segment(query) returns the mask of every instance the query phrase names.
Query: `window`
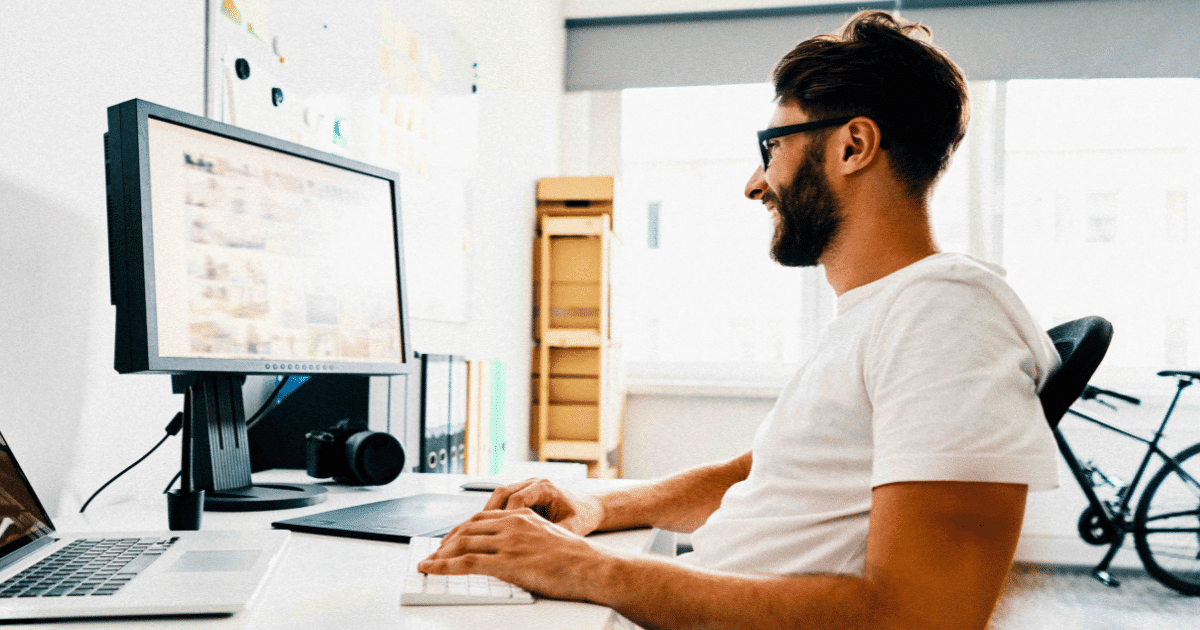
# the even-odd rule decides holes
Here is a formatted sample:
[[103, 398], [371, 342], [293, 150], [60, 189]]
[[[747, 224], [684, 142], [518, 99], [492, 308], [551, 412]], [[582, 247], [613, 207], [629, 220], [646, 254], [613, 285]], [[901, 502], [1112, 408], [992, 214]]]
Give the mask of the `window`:
[[[1189, 332], [1200, 325], [1200, 249], [1189, 230], [1200, 172], [1200, 122], [1191, 110], [1200, 97], [1200, 79], [1107, 79], [971, 82], [972, 122], [968, 135], [936, 189], [930, 206], [935, 234], [941, 249], [964, 252], [1006, 266], [1011, 283], [1044, 327], [1093, 313], [1113, 321], [1117, 335], [1097, 378], [1117, 389], [1161, 388], [1153, 372], [1169, 367], [1187, 369], [1200, 355], [1199, 334]], [[631, 379], [780, 385], [804, 361], [833, 312], [834, 298], [819, 270], [782, 268], [768, 257], [772, 222], [760, 205], [741, 196], [758, 159], [753, 132], [765, 127], [773, 106], [770, 85], [624, 89], [621, 102], [621, 184], [618, 211], [627, 217], [617, 313]], [[646, 233], [631, 237], [630, 225], [637, 225]]]
[[769, 84], [731, 86], [631, 89], [622, 94], [622, 173], [618, 211], [626, 215], [620, 291], [616, 314], [631, 377], [684, 381], [783, 384], [815, 344], [819, 330], [832, 314], [832, 295], [818, 270], [787, 269], [773, 262], [768, 254], [774, 223], [764, 207], [742, 196], [745, 185], [760, 159], [754, 133], [766, 126], [774, 105]]
[[1114, 322], [1114, 340], [1097, 376], [1115, 388], [1162, 390], [1153, 373], [1165, 368], [1190, 369], [1200, 354], [1190, 330], [1200, 327], [1200, 255], [1194, 235], [1188, 233], [1192, 209], [1187, 206], [1200, 179], [1200, 126], [1193, 111], [1200, 94], [1200, 81], [1192, 79], [1015, 80], [1006, 84], [1004, 175], [1004, 234], [1000, 261], [1009, 271], [1010, 281], [1039, 320], [1048, 326], [1079, 316], [1098, 314]]

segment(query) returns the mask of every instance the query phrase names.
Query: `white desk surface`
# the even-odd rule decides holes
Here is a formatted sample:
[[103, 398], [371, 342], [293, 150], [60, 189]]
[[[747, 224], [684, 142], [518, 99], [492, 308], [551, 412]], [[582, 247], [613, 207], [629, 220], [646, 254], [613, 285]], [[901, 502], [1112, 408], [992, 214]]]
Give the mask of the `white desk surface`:
[[[584, 630], [623, 627], [627, 621], [608, 608], [585, 603], [540, 599], [531, 605], [483, 606], [399, 606], [407, 545], [293, 532], [286, 548], [251, 609], [228, 617], [72, 621], [29, 624], [39, 629], [99, 627], [109, 628], [268, 629], [380, 629], [435, 630], [465, 628]], [[404, 473], [394, 483], [382, 487], [358, 488], [329, 484], [329, 499], [315, 506], [267, 512], [205, 512], [202, 529], [269, 529], [271, 522], [339, 508], [425, 492], [457, 493], [466, 476]], [[123, 530], [166, 530], [165, 495], [161, 500], [93, 507], [84, 515], [64, 515], [54, 520], [62, 533]], [[653, 530], [646, 529], [595, 535], [591, 539], [624, 551], [648, 551], [655, 538]], [[637, 483], [623, 480], [582, 479], [565, 483], [576, 490], [600, 492]], [[268, 471], [253, 475], [256, 482], [313, 481], [300, 471]]]

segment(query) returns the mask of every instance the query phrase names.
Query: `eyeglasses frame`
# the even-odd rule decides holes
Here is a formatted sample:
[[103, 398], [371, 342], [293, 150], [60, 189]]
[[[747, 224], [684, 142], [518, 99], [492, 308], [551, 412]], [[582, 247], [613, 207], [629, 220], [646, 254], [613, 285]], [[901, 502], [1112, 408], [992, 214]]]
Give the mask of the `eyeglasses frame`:
[[763, 162], [764, 171], [768, 168], [770, 160], [770, 151], [767, 145], [767, 141], [780, 137], [807, 131], [846, 124], [845, 123], [859, 116], [844, 116], [766, 129], [757, 132], [758, 142]]

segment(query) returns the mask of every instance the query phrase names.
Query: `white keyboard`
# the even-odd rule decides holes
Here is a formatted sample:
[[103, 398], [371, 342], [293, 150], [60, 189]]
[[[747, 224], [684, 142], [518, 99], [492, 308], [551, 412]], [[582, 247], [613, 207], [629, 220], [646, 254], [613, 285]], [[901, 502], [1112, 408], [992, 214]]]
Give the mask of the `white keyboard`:
[[535, 602], [529, 591], [490, 576], [473, 574], [469, 575], [441, 575], [425, 574], [418, 571], [417, 564], [436, 551], [441, 542], [440, 538], [414, 537], [409, 540], [409, 558], [400, 605], [456, 605], [489, 604], [531, 604]]

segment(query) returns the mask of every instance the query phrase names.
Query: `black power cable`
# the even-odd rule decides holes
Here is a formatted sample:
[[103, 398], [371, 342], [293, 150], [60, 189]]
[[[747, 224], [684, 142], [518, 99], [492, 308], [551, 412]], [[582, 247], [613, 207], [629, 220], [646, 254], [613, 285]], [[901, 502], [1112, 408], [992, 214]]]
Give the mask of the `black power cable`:
[[[256, 424], [262, 417], [267, 410], [273, 406], [274, 402], [291, 377], [283, 377], [257, 411], [246, 420], [246, 426], [247, 430]], [[183, 470], [179, 470], [172, 478], [164, 489], [162, 494], [166, 494], [181, 476]]]
[[106, 488], [127, 472], [139, 464], [147, 458], [170, 437], [177, 434], [181, 430], [183, 422], [183, 413], [179, 411], [170, 422], [165, 429], [166, 433], [160, 441], [145, 454], [132, 464], [120, 472], [94, 492], [81, 507], [80, 513], [83, 513], [91, 502]]
[[261, 420], [266, 411], [272, 408], [277, 398], [282, 390], [292, 377], [288, 376], [282, 379], [273, 390], [257, 411], [246, 420], [247, 429], [252, 428], [257, 422]]

